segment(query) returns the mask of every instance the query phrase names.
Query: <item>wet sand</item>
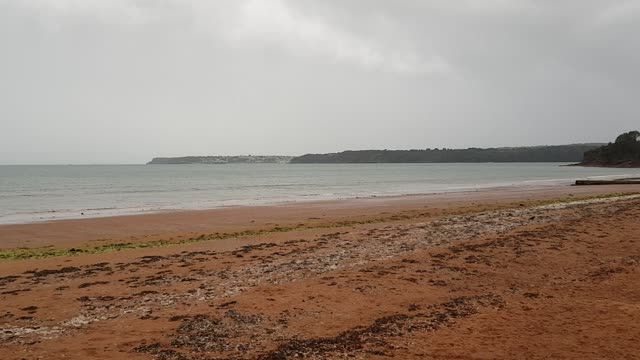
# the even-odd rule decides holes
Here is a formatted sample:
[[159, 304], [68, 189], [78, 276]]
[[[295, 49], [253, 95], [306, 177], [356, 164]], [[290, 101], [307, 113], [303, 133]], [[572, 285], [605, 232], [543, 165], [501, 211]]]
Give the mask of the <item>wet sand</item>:
[[389, 197], [378, 197], [328, 201], [287, 203], [275, 206], [231, 207], [208, 210], [185, 211], [126, 216], [64, 220], [28, 224], [0, 225], [0, 249], [25, 248], [35, 248], [47, 246], [66, 247], [127, 242], [139, 242], [197, 237], [203, 234], [226, 233], [269, 229], [300, 224], [311, 225], [333, 224], [342, 221], [376, 219], [382, 217], [436, 215], [450, 208], [476, 210], [480, 207], [487, 209], [513, 205], [518, 202], [536, 201], [573, 196], [588, 196], [621, 192], [640, 192], [640, 185], [608, 185], [599, 187], [549, 186], [521, 188], [513, 187], [475, 191]]
[[[553, 187], [326, 202], [95, 219], [72, 220], [38, 224], [0, 226], [0, 247], [7, 251], [30, 239], [29, 247], [89, 247], [96, 243], [144, 242], [156, 239], [169, 240], [161, 247], [0, 262], [0, 349], [4, 359], [273, 359], [301, 358], [324, 359], [358, 358], [363, 359], [492, 359], [499, 358], [634, 359], [640, 351], [640, 199], [635, 195], [592, 197], [596, 195], [640, 192], [639, 186]], [[224, 239], [209, 240], [205, 237], [216, 233], [232, 234]], [[173, 242], [205, 235], [202, 241], [178, 244]]]

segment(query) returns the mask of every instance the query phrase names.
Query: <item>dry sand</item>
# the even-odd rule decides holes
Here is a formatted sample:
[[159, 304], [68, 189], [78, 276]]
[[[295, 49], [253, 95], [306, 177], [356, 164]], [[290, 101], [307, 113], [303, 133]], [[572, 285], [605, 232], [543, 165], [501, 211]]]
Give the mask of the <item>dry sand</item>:
[[[365, 199], [96, 219], [73, 220], [38, 224], [0, 226], [0, 248], [7, 250], [25, 245], [36, 250], [43, 246], [89, 248], [96, 244], [141, 243], [161, 239], [173, 242], [219, 233], [228, 235], [225, 239], [115, 252], [0, 262], [0, 351], [3, 359], [278, 359], [296, 358], [505, 359], [636, 359], [640, 351], [640, 199], [635, 195], [584, 199], [593, 195], [640, 192], [640, 186], [602, 186], [594, 187], [549, 187], [533, 189], [508, 189], [439, 195]], [[248, 236], [229, 235], [249, 230]]]

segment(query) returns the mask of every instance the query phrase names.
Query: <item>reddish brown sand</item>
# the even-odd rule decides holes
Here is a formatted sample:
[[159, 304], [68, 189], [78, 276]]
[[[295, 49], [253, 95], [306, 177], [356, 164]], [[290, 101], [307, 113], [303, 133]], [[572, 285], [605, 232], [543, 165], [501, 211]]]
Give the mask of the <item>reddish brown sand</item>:
[[97, 243], [185, 238], [205, 234], [305, 225], [292, 230], [245, 237], [101, 254], [0, 262], [0, 359], [276, 359], [299, 358], [324, 359], [395, 359], [636, 359], [640, 349], [640, 197], [635, 196], [582, 200], [586, 195], [640, 191], [638, 186], [600, 186], [510, 190], [289, 205], [276, 207], [244, 208], [6, 226], [0, 227], [0, 246], [8, 250], [31, 240], [28, 246], [81, 247]]

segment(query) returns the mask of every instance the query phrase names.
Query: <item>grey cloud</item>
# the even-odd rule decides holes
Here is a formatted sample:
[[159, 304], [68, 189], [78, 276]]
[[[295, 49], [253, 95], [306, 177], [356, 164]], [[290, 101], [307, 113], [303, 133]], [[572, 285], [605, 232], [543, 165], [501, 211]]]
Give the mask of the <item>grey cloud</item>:
[[458, 1], [314, 0], [154, 0], [5, 0], [0, 5], [0, 163], [142, 162], [153, 156], [250, 153], [293, 154], [361, 148], [407, 148], [524, 145], [611, 140], [621, 131], [637, 128], [640, 49], [640, 7], [636, 1], [572, 0], [557, 2], [513, 0]]

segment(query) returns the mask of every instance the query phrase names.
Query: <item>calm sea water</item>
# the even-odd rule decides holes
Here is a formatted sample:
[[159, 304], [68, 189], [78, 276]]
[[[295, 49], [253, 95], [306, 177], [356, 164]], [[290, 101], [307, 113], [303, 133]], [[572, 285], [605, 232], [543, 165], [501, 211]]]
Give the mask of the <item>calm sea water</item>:
[[295, 201], [348, 198], [363, 196], [377, 196], [445, 192], [505, 186], [531, 186], [567, 184], [578, 178], [618, 176], [638, 176], [639, 170], [563, 167], [556, 163], [511, 163], [504, 164], [276, 164], [182, 165], [154, 165], [0, 166], [0, 224], [45, 221], [58, 219], [133, 214], [178, 209], [199, 209], [239, 205], [255, 205]]

